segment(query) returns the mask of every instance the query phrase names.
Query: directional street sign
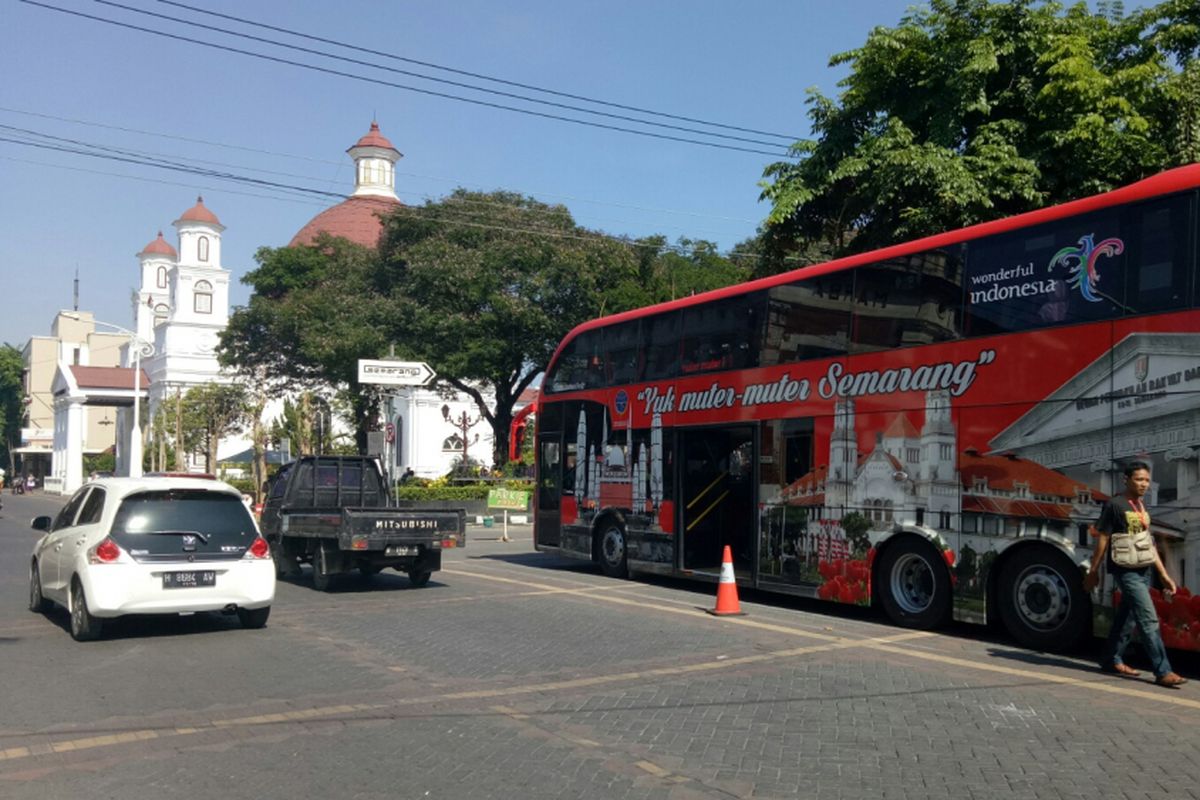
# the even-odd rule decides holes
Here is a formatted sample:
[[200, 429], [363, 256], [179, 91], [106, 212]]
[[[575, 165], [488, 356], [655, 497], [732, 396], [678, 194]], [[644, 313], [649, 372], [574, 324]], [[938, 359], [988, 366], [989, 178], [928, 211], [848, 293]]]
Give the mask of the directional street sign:
[[358, 381], [363, 384], [401, 386], [425, 386], [437, 375], [425, 362], [413, 362], [358, 359]]

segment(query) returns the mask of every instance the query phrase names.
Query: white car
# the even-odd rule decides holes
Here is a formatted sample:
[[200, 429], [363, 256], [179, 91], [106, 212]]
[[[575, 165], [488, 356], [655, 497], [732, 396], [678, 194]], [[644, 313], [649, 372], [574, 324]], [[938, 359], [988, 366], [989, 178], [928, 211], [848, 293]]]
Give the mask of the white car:
[[275, 592], [275, 569], [268, 544], [262, 537], [239, 492], [225, 483], [206, 478], [149, 476], [141, 478], [102, 478], [83, 485], [55, 517], [35, 517], [31, 527], [46, 532], [35, 545], [30, 565], [29, 607], [34, 612], [44, 612], [55, 602], [70, 611], [70, 634], [78, 641], [99, 638], [105, 620], [128, 614], [173, 614], [212, 611], [237, 614], [244, 627], [261, 628], [266, 624]]

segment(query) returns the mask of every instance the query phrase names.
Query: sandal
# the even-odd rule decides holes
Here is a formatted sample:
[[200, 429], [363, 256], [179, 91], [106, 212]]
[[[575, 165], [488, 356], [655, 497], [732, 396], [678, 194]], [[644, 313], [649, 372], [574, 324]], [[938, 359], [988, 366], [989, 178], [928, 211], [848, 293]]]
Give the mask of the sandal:
[[1173, 672], [1171, 672], [1156, 678], [1155, 683], [1160, 686], [1171, 688], [1177, 688], [1187, 683], [1187, 679]]
[[1109, 674], [1119, 675], [1125, 677], [1136, 677], [1140, 675], [1139, 671], [1130, 667], [1123, 663], [1117, 663], [1102, 667], [1102, 671]]

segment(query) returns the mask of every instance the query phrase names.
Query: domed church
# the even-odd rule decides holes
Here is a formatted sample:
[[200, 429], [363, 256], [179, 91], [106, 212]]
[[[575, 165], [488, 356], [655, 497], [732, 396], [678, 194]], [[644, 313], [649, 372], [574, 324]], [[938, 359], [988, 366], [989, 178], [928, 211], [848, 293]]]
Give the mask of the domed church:
[[[457, 393], [448, 397], [425, 387], [383, 387], [390, 395], [387, 419], [394, 427], [394, 442], [388, 445], [390, 468], [396, 476], [411, 467], [419, 477], [435, 477], [445, 474], [465, 454], [470, 462], [486, 466], [492, 465], [493, 433], [485, 421], [472, 422], [480, 417], [478, 407], [467, 394]], [[395, 165], [402, 156], [373, 120], [368, 132], [346, 151], [355, 163], [355, 185], [353, 193], [346, 200], [318, 214], [296, 233], [288, 246], [311, 246], [322, 232], [374, 249], [378, 247], [383, 228], [382, 217], [404, 207], [395, 192]], [[492, 402], [491, 391], [483, 390], [485, 401]], [[362, 358], [378, 358], [381, 354], [363, 353]], [[460, 421], [455, 426], [449, 420]]]

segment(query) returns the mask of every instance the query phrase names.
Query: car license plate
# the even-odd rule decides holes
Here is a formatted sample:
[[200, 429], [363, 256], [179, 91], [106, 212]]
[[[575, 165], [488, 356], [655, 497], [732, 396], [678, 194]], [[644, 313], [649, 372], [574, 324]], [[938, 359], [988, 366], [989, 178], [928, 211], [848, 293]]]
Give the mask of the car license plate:
[[187, 572], [166, 572], [162, 574], [163, 589], [206, 587], [215, 585], [215, 571], [189, 571]]
[[419, 546], [387, 546], [384, 553], [389, 556], [414, 556], [419, 554]]

